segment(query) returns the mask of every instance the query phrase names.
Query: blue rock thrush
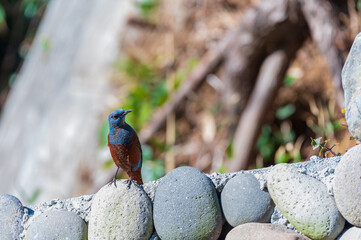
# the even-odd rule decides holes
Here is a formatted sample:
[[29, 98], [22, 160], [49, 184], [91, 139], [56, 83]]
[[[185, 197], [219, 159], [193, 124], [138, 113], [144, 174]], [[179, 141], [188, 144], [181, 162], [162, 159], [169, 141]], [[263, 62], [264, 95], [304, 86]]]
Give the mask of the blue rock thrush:
[[130, 179], [129, 185], [133, 179], [140, 185], [143, 185], [141, 173], [142, 161], [142, 151], [140, 143], [137, 135], [134, 129], [129, 125], [125, 122], [125, 118], [128, 113], [133, 110], [129, 110], [117, 109], [110, 114], [108, 118], [110, 130], [108, 137], [108, 145], [113, 159], [118, 168], [114, 177], [113, 181], [116, 187], [116, 176], [120, 167], [129, 175]]

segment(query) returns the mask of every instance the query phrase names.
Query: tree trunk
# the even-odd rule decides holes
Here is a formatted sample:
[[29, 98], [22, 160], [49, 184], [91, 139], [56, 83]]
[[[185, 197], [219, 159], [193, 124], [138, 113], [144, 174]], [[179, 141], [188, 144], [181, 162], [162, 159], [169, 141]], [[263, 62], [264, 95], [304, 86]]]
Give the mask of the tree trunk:
[[105, 103], [106, 97], [109, 92], [108, 79], [112, 70], [112, 64], [118, 55], [120, 34], [125, 25], [127, 17], [132, 8], [129, 1], [99, 0], [79, 0], [75, 1], [53, 0], [49, 5], [29, 53], [9, 97], [4, 109], [0, 126], [0, 151], [1, 161], [0, 175], [1, 179], [0, 192], [7, 192], [17, 195], [24, 201], [36, 192], [41, 191], [38, 201], [54, 198], [64, 198], [82, 193], [83, 186], [79, 179], [79, 172], [86, 179], [97, 165], [98, 129], [100, 121], [100, 114], [107, 110]]

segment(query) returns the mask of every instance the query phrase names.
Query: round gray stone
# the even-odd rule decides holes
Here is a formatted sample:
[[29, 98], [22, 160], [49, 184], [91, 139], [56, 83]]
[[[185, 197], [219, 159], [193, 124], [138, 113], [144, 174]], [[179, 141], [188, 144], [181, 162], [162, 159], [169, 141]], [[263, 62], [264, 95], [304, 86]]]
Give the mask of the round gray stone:
[[274, 208], [274, 204], [269, 193], [260, 189], [260, 185], [257, 179], [251, 174], [245, 173], [241, 173], [227, 182], [221, 194], [221, 203], [224, 215], [229, 224], [235, 227], [241, 224], [252, 222], [257, 222], [264, 223], [269, 222]]
[[6, 194], [2, 194], [0, 197], [0, 239], [5, 240], [14, 240], [20, 239], [20, 235], [23, 229], [22, 224], [22, 218], [24, 213], [22, 203], [15, 197], [11, 195]]
[[338, 240], [361, 240], [361, 228], [353, 227], [351, 227], [343, 232], [337, 239]]
[[87, 240], [87, 226], [85, 222], [76, 214], [72, 212], [66, 211], [50, 210], [40, 214], [40, 215], [34, 218], [27, 230], [25, 237], [26, 240], [43, 240], [56, 239], [79, 240]]
[[311, 240], [310, 238], [301, 235], [289, 229], [282, 225], [277, 224], [261, 223], [245, 223], [247, 224], [242, 224], [232, 229], [226, 236], [226, 240]]
[[336, 168], [335, 172], [334, 185], [334, 195], [338, 209], [346, 220], [352, 224], [356, 226], [361, 227], [361, 157], [361, 145], [357, 145], [346, 152], [342, 157], [340, 162]]
[[268, 178], [268, 188], [271, 196], [276, 205], [281, 212], [296, 229], [313, 239], [332, 240], [336, 238], [338, 234], [342, 231], [345, 223], [344, 219], [339, 212], [333, 197], [328, 194], [326, 186], [321, 182], [313, 178], [298, 172], [296, 168], [288, 164], [277, 164], [270, 172]]
[[119, 239], [130, 240], [134, 239], [141, 240], [148, 240], [151, 236], [153, 232], [153, 224], [152, 207], [150, 199], [141, 187], [134, 183], [132, 183], [128, 189], [128, 181], [124, 180], [117, 180], [117, 188], [114, 184], [106, 185], [96, 193], [93, 199], [89, 221], [89, 233], [88, 238], [96, 240], [109, 239]]
[[186, 239], [190, 240], [194, 239], [198, 240], [205, 239], [218, 239], [222, 229], [222, 217], [218, 197], [212, 181], [203, 173], [197, 169], [190, 167], [180, 167], [171, 171], [162, 179], [157, 188], [154, 201], [154, 224], [159, 237], [163, 240], [167, 240]]

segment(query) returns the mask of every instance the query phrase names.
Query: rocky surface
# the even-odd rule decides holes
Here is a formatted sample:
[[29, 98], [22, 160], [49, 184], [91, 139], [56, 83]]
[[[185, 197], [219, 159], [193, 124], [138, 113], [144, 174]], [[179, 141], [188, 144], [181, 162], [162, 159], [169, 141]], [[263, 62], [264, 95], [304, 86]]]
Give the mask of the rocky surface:
[[144, 240], [148, 240], [151, 236], [153, 232], [153, 222], [152, 205], [150, 199], [140, 186], [134, 183], [130, 184], [130, 186], [126, 180], [117, 180], [117, 187], [114, 184], [106, 185], [97, 192], [94, 197], [91, 209], [91, 214], [89, 220], [89, 240], [114, 239], [122, 239], [127, 240], [131, 239]]
[[160, 182], [156, 191], [154, 201], [154, 223], [156, 231], [162, 240], [189, 239], [217, 239], [221, 232], [223, 223], [222, 220], [222, 215], [217, 194], [213, 184], [209, 178], [203, 173], [197, 169], [190, 167], [180, 167], [168, 173]]
[[2, 194], [4, 195], [0, 195], [0, 239], [5, 240], [16, 240], [20, 238], [20, 235], [23, 230], [22, 221], [23, 216], [24, 212], [22, 203], [15, 197], [7, 194]]
[[356, 37], [354, 41], [346, 61], [343, 67], [342, 74], [342, 83], [344, 91], [345, 103], [345, 107], [346, 111], [345, 116], [349, 131], [356, 139], [361, 140], [361, 76], [361, 57], [361, 32]]
[[226, 240], [266, 240], [270, 239], [285, 240], [310, 240], [310, 238], [298, 234], [288, 229], [284, 226], [276, 224], [256, 223], [247, 223], [238, 226], [232, 229], [227, 235]]
[[88, 235], [88, 229], [86, 223], [74, 212], [54, 210], [51, 210], [44, 212], [35, 218], [34, 219], [29, 227], [25, 236], [25, 240], [43, 240], [56, 239], [79, 240], [86, 240]]
[[321, 182], [304, 174], [298, 172], [292, 165], [286, 164], [277, 164], [271, 171], [268, 176], [268, 188], [272, 198], [278, 208], [293, 226], [301, 232], [313, 239], [335, 239], [343, 229], [345, 221], [339, 212], [333, 197], [328, 194], [326, 186]]
[[229, 180], [225, 186], [221, 194], [221, 204], [224, 215], [228, 223], [234, 227], [238, 226], [238, 225], [250, 222], [270, 222], [271, 215], [273, 212], [274, 204], [268, 192], [260, 190], [260, 185], [257, 179], [252, 174], [246, 173], [242, 173]]
[[361, 227], [361, 157], [361, 145], [357, 145], [349, 150], [346, 154], [342, 156], [341, 160], [335, 171], [334, 188], [334, 194], [337, 206], [339, 210], [346, 220], [352, 224], [356, 226]]
[[338, 240], [361, 240], [361, 228], [355, 227], [351, 227], [343, 232], [337, 239]]
[[[83, 219], [87, 224], [90, 219], [91, 206], [96, 195], [86, 195], [75, 198], [61, 200], [57, 199], [30, 206], [24, 207], [23, 226], [25, 228], [19, 239], [25, 239], [25, 235], [34, 219], [45, 211], [54, 210], [63, 210], [73, 212]], [[341, 157], [336, 157], [324, 159], [316, 157], [311, 157], [310, 161], [293, 164], [289, 164], [297, 169], [298, 172], [303, 173], [316, 179], [325, 184], [328, 194], [333, 194], [333, 182], [335, 169]], [[259, 183], [260, 190], [267, 190], [267, 178], [269, 173], [274, 167], [246, 171], [242, 171], [238, 173], [229, 173], [225, 174], [215, 173], [208, 175], [202, 175], [208, 177], [207, 179], [211, 181], [219, 196], [226, 185], [233, 177], [243, 173], [249, 173], [256, 177]], [[276, 208], [275, 209], [272, 214], [271, 223], [276, 224], [280, 224], [296, 231], [284, 215]], [[149, 197], [151, 201], [154, 200], [155, 193], [158, 185], [162, 182], [164, 178], [162, 178], [156, 181], [144, 184], [142, 187]], [[153, 232], [152, 239], [159, 239], [157, 234]], [[193, 181], [190, 177], [183, 176], [188, 182]], [[182, 189], [182, 184], [179, 180], [177, 184], [180, 184]], [[194, 186], [198, 184], [197, 182], [193, 182]], [[123, 198], [117, 197], [118, 201]], [[228, 230], [223, 234], [226, 235]]]

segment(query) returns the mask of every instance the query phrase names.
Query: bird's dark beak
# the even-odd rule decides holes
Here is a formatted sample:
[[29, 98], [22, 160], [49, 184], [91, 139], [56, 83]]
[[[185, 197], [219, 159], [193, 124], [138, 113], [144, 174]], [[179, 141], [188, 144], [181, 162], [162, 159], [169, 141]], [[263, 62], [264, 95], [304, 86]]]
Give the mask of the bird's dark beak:
[[126, 110], [123, 115], [125, 116], [126, 115], [131, 112], [133, 111], [131, 110]]

